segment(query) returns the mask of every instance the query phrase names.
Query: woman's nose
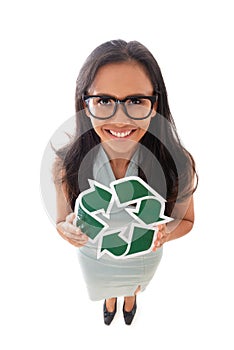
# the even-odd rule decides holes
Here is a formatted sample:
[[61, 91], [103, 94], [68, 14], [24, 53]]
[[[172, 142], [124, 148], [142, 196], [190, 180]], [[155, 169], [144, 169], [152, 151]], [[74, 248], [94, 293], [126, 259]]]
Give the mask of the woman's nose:
[[113, 117], [111, 118], [116, 122], [129, 122], [129, 119], [127, 115], [126, 114], [125, 108], [123, 104], [122, 103], [118, 103], [116, 109], [116, 111]]

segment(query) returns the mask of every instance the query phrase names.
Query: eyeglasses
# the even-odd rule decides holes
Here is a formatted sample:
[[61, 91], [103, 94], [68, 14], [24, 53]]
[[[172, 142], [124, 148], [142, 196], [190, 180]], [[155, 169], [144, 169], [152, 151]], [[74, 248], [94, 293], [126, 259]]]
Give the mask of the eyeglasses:
[[95, 118], [103, 120], [108, 119], [114, 116], [117, 110], [119, 104], [123, 105], [124, 111], [129, 118], [137, 120], [141, 120], [145, 119], [149, 117], [153, 109], [153, 104], [159, 99], [157, 94], [154, 96], [145, 96], [139, 95], [133, 96], [129, 96], [121, 100], [111, 96], [105, 95], [83, 95], [83, 99], [85, 102], [91, 115]]

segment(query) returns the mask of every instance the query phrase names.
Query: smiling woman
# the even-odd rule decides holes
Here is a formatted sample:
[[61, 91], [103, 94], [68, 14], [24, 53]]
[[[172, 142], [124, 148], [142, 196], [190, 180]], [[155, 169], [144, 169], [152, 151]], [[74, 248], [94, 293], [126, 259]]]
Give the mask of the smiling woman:
[[[90, 117], [92, 125], [95, 131], [100, 138], [104, 148], [112, 159], [116, 159], [116, 156], [121, 154], [121, 158], [126, 160], [126, 166], [133, 154], [139, 141], [140, 141], [148, 129], [150, 124], [151, 118], [155, 116], [156, 112], [156, 103], [152, 103], [157, 99], [153, 96], [154, 90], [152, 83], [145, 72], [144, 68], [140, 64], [131, 61], [129, 62], [124, 62], [108, 64], [100, 68], [87, 92], [86, 101], [93, 101], [86, 104], [86, 114]], [[112, 163], [112, 168], [115, 175], [119, 167], [118, 162]], [[88, 96], [105, 96], [101, 98], [97, 97], [93, 98]], [[106, 96], [115, 96], [112, 99]], [[117, 108], [121, 106], [125, 106], [125, 108]], [[117, 142], [120, 141], [125, 143]]]
[[[124, 296], [123, 314], [126, 324], [131, 324], [136, 311], [136, 293], [145, 289], [154, 275], [162, 256], [162, 245], [168, 241], [183, 236], [192, 229], [194, 220], [193, 199], [192, 195], [195, 190], [194, 179], [196, 175], [194, 160], [188, 151], [181, 145], [169, 107], [165, 85], [158, 65], [152, 54], [141, 43], [134, 41], [128, 43], [122, 40], [113, 40], [105, 43], [96, 48], [87, 59], [78, 76], [76, 88], [76, 132], [70, 143], [57, 151], [57, 157], [54, 167], [54, 178], [57, 194], [57, 230], [64, 239], [78, 248], [78, 255], [91, 300], [104, 299], [104, 322], [109, 325], [115, 316], [117, 297]], [[107, 193], [110, 202], [109, 186], [117, 179], [131, 179], [135, 176], [153, 191], [167, 201], [165, 205], [165, 215], [173, 217], [174, 221], [164, 224], [156, 223], [156, 227], [143, 225], [145, 233], [154, 231], [154, 240], [150, 249], [145, 254], [124, 259], [115, 259], [111, 256], [103, 254], [100, 258], [97, 258], [98, 243], [90, 240], [84, 216], [89, 224], [93, 218], [82, 210], [74, 213], [77, 197], [90, 193], [89, 185], [98, 182], [103, 193]], [[108, 243], [119, 231], [131, 227], [133, 220], [122, 207], [113, 207]], [[131, 237], [117, 236], [117, 242], [128, 241]], [[105, 211], [96, 210], [99, 215], [103, 214], [101, 222], [104, 226]], [[150, 191], [147, 190], [144, 198], [149, 197]], [[109, 234], [105, 230], [105, 237]]]

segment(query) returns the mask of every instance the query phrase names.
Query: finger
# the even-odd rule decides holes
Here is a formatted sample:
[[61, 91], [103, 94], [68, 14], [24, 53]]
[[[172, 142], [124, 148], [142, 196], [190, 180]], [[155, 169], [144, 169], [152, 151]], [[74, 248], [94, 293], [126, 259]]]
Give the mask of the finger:
[[74, 225], [68, 221], [65, 221], [63, 224], [63, 228], [64, 230], [73, 234], [79, 235], [82, 234], [82, 233], [79, 228]]
[[161, 241], [157, 238], [154, 242], [154, 247], [158, 248], [161, 244]]
[[161, 245], [160, 241], [155, 241], [154, 244], [152, 251], [154, 251], [155, 252], [159, 247], [160, 249]]
[[164, 224], [160, 225], [159, 226], [159, 231], [165, 231], [166, 229], [166, 225]]
[[88, 240], [88, 236], [82, 233], [80, 229], [72, 224], [68, 223], [70, 222], [65, 221], [62, 226], [63, 233], [66, 237], [77, 241], [78, 242], [87, 242]]
[[88, 236], [84, 234], [79, 230], [76, 232], [72, 232], [68, 227], [68, 230], [66, 230], [65, 228], [64, 233], [67, 237], [77, 241], [78, 242], [87, 242], [88, 240]]
[[68, 215], [67, 214], [66, 221], [67, 222], [72, 224], [76, 216], [77, 215], [73, 212], [71, 213]]
[[69, 233], [71, 233], [75, 235], [80, 236], [80, 238], [85, 239], [86, 241], [87, 236], [84, 234], [82, 232], [79, 227], [77, 227], [75, 223], [76, 219], [76, 215], [74, 212], [68, 215], [64, 224], [64, 229]]
[[163, 236], [162, 238], [156, 237], [158, 238], [154, 241], [154, 245], [153, 250], [154, 251], [159, 248], [161, 248], [166, 241]]
[[162, 244], [163, 243], [159, 240], [157, 240], [155, 245], [158, 249]]
[[163, 235], [163, 232], [159, 231], [158, 230], [157, 237], [158, 240], [162, 239]]
[[65, 231], [64, 234], [64, 238], [69, 241], [70, 241], [76, 245], [77, 246], [81, 246], [85, 245], [88, 241], [88, 237], [84, 238], [80, 237], [77, 237], [70, 233]]

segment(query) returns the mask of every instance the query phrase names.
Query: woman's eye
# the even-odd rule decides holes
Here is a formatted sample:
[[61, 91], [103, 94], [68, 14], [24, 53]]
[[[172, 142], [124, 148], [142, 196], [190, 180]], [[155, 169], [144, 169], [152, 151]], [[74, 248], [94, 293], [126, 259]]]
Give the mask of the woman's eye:
[[102, 98], [98, 100], [98, 103], [102, 105], [106, 105], [111, 104], [111, 100], [108, 98]]
[[138, 98], [134, 97], [130, 99], [126, 102], [129, 104], [141, 104], [141, 100]]

